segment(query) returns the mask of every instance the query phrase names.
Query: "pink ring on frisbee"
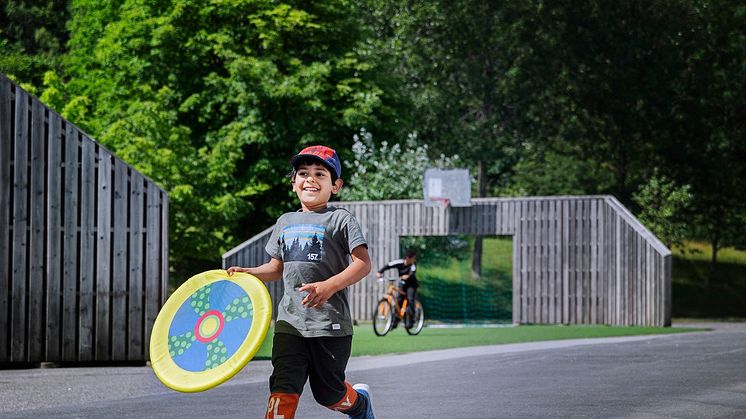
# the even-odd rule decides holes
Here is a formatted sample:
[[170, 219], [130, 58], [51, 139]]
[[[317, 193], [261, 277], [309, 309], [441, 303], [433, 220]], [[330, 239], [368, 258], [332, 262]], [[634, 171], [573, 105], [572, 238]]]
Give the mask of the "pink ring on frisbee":
[[210, 310], [203, 314], [198, 320], [195, 325], [194, 333], [197, 340], [204, 343], [207, 343], [213, 340], [220, 335], [225, 325], [225, 319], [221, 312], [216, 310]]

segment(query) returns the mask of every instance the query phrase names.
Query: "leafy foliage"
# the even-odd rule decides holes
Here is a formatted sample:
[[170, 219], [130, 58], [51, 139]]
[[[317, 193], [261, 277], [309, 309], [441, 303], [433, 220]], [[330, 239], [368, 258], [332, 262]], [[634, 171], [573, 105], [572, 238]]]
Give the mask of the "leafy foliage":
[[[689, 236], [710, 242], [713, 265], [717, 260], [717, 250], [730, 245], [746, 246], [746, 188], [744, 127], [746, 104], [746, 7], [738, 0], [638, 0], [627, 2], [494, 2], [479, 0], [390, 1], [154, 0], [6, 0], [0, 8], [0, 69], [135, 167], [163, 186], [171, 195], [171, 254], [177, 282], [196, 270], [215, 266], [221, 252], [270, 225], [280, 213], [296, 207], [287, 183], [288, 159], [302, 146], [321, 142], [338, 149], [346, 166], [341, 199], [387, 199], [420, 197], [421, 175], [427, 165], [467, 165], [479, 180], [477, 193], [531, 195], [611, 193], [662, 230], [664, 240], [679, 241], [681, 231], [664, 212], [688, 203]], [[689, 185], [687, 200], [677, 185]]]
[[716, 264], [718, 249], [732, 245], [743, 245], [746, 232], [746, 164], [746, 98], [746, 36], [743, 29], [746, 22], [746, 6], [737, 1], [693, 2], [692, 12], [698, 17], [691, 26], [683, 47], [687, 52], [687, 66], [675, 85], [677, 100], [672, 106], [673, 126], [677, 140], [661, 144], [661, 153], [675, 180], [680, 184], [691, 184], [693, 223], [692, 237], [707, 240], [712, 246], [711, 268]]
[[654, 176], [632, 197], [642, 210], [638, 216], [641, 222], [647, 227], [664, 243], [669, 247], [675, 246], [683, 247], [685, 239], [689, 236], [689, 220], [687, 216], [687, 210], [691, 207], [692, 197], [690, 185], [678, 186], [671, 180], [663, 176]]
[[353, 156], [351, 167], [352, 172], [348, 177], [349, 186], [343, 189], [340, 194], [341, 199], [348, 200], [422, 199], [424, 173], [429, 168], [455, 168], [461, 163], [458, 156], [447, 157], [442, 154], [433, 160], [429, 156], [429, 148], [427, 144], [417, 144], [417, 135], [411, 134], [403, 146], [397, 143], [391, 144], [384, 140], [380, 145], [374, 143], [372, 134], [363, 129], [353, 137], [355, 141], [352, 146]]
[[178, 276], [215, 264], [221, 252], [272, 223], [279, 214], [293, 207], [286, 179], [289, 158], [304, 145], [323, 142], [343, 151], [350, 146], [353, 129], [372, 121], [380, 92], [367, 76], [375, 67], [355, 51], [361, 36], [356, 14], [347, 1], [286, 3], [234, 0], [217, 2], [204, 0], [143, 2], [132, 0], [119, 1], [73, 1], [72, 35], [67, 63], [69, 82], [59, 87], [50, 82], [48, 96], [57, 98], [51, 102], [77, 104], [62, 110], [76, 114], [73, 120], [128, 162], [166, 188], [171, 196], [172, 253]]
[[508, 172], [516, 157], [515, 104], [522, 90], [514, 84], [512, 59], [505, 48], [505, 33], [510, 24], [504, 20], [506, 9], [512, 8], [492, 2], [464, 0], [454, 1], [440, 1], [399, 3], [395, 2], [378, 2], [379, 13], [372, 23], [380, 33], [387, 34], [390, 41], [382, 45], [383, 49], [396, 58], [392, 72], [405, 83], [404, 87], [410, 94], [412, 106], [408, 113], [412, 115], [412, 132], [417, 132], [432, 148], [448, 155], [460, 155], [476, 169], [480, 162], [488, 162], [496, 177]]
[[54, 69], [58, 69], [60, 64], [60, 56], [63, 52], [68, 33], [65, 28], [68, 15], [66, 2], [50, 0], [4, 0], [0, 8], [0, 72], [11, 75], [29, 91], [34, 92], [36, 87], [40, 86], [45, 72]]

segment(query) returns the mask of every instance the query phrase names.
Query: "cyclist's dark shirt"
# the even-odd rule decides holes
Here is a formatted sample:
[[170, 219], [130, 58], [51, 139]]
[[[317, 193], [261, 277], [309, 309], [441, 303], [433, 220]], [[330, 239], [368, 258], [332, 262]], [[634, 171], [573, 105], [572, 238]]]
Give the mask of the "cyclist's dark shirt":
[[382, 274], [387, 270], [396, 268], [398, 271], [398, 276], [409, 275], [408, 279], [404, 283], [411, 286], [417, 286], [418, 284], [416, 276], [416, 264], [406, 265], [405, 266], [404, 259], [397, 259], [391, 261], [386, 265], [379, 270], [378, 272]]

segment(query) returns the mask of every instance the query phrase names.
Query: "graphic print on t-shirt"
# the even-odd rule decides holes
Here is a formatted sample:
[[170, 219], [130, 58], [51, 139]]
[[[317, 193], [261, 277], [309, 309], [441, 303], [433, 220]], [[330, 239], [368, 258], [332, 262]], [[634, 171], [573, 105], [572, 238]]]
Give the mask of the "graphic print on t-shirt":
[[301, 261], [320, 262], [322, 259], [322, 254], [325, 226], [316, 224], [293, 224], [284, 227], [280, 236], [280, 242], [283, 252], [283, 258], [285, 262], [294, 261]]

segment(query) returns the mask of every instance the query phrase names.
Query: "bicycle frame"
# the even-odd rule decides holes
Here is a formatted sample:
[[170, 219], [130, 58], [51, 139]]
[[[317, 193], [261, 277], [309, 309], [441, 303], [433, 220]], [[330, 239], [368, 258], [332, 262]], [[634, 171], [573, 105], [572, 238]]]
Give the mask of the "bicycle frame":
[[[400, 321], [406, 321], [409, 313], [407, 313], [409, 303], [406, 297], [406, 293], [399, 289], [396, 283], [397, 279], [389, 279], [390, 283], [386, 291], [381, 297], [373, 313], [373, 329], [377, 336], [385, 336]], [[415, 299], [415, 308], [413, 313], [410, 314], [414, 316], [414, 327], [404, 327], [408, 334], [415, 335], [421, 331], [424, 323], [424, 314], [421, 303]], [[399, 302], [399, 297], [404, 297], [400, 306]], [[383, 278], [378, 280], [382, 282]]]
[[[400, 320], [403, 320], [408, 306], [408, 300], [404, 292], [394, 285], [395, 280], [388, 280], [391, 282], [388, 287], [388, 290], [383, 294], [383, 298], [387, 298], [391, 304], [392, 307], [394, 307], [395, 312]], [[401, 306], [399, 305], [398, 300], [398, 295], [402, 295], [405, 297]]]

